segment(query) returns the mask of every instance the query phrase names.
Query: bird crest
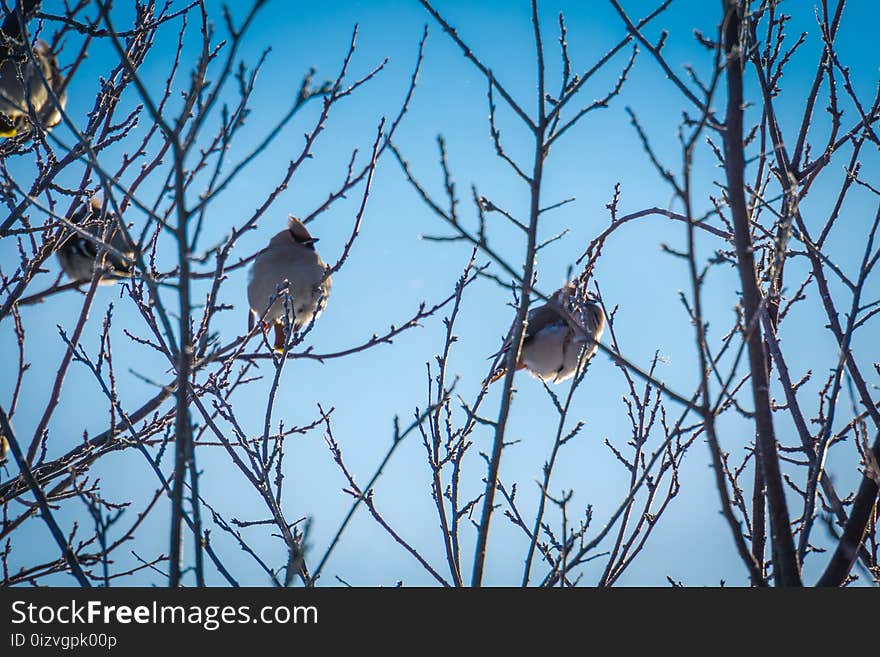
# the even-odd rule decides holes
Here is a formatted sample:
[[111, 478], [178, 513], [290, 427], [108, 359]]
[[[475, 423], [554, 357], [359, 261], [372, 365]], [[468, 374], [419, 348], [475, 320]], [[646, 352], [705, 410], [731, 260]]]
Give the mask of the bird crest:
[[291, 236], [295, 242], [313, 248], [314, 243], [318, 241], [317, 239], [312, 237], [305, 225], [293, 215], [289, 215], [288, 220], [288, 229]]

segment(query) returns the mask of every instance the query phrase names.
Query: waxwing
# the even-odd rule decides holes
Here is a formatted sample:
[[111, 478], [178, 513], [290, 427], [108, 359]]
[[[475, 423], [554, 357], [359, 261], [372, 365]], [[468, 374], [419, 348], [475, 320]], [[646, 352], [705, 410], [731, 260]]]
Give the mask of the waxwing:
[[[3, 33], [0, 37], [0, 137], [12, 137], [21, 132], [29, 130], [33, 119], [46, 131], [61, 122], [61, 111], [66, 103], [66, 92], [56, 57], [51, 51], [50, 47], [44, 40], [37, 40], [33, 45], [31, 53], [24, 41], [23, 28], [16, 9], [7, 15], [0, 29]], [[25, 2], [22, 6], [26, 22], [39, 3]], [[56, 104], [53, 95], [57, 98], [60, 108]]]
[[[567, 284], [553, 294], [548, 302], [530, 309], [527, 327], [516, 369], [526, 369], [534, 376], [546, 382], [559, 383], [573, 376], [577, 369], [582, 349], [586, 351], [583, 358], [588, 359], [596, 353], [605, 325], [605, 316], [601, 306], [596, 298], [588, 295], [585, 299], [578, 298], [576, 285]], [[506, 369], [503, 363], [487, 380], [487, 385], [505, 376]], [[502, 351], [509, 349], [507, 344]]]
[[326, 304], [332, 284], [327, 267], [315, 250], [317, 239], [312, 237], [303, 223], [291, 216], [288, 227], [275, 235], [255, 259], [251, 268], [247, 293], [250, 309], [249, 328], [254, 319], [263, 322], [264, 329], [273, 326], [275, 333], [274, 347], [276, 351], [283, 351], [286, 339], [285, 330], [285, 314], [294, 331], [308, 325], [319, 317]]
[[99, 284], [104, 285], [112, 284], [121, 278], [128, 277], [132, 272], [134, 254], [119, 227], [119, 220], [116, 214], [109, 211], [102, 215], [101, 209], [102, 203], [98, 198], [93, 197], [88, 204], [80, 207], [67, 219], [95, 238], [91, 239], [74, 232], [59, 248], [57, 252], [63, 271], [74, 281], [86, 281], [91, 280], [95, 267], [99, 265], [97, 258], [100, 238], [104, 233], [104, 221], [110, 223], [106, 234], [107, 244], [113, 250], [107, 250], [103, 265]]

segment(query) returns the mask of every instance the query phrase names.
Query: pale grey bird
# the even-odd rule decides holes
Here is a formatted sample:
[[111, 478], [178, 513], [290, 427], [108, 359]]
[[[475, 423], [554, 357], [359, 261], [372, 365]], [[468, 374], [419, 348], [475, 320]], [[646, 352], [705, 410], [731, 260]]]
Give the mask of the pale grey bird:
[[[102, 202], [96, 197], [92, 197], [89, 203], [81, 207], [67, 219], [98, 239], [104, 234], [104, 220], [110, 223], [107, 233], [107, 243], [114, 251], [107, 250], [103, 263], [99, 285], [110, 285], [130, 275], [133, 267], [134, 253], [126, 241], [119, 227], [119, 220], [116, 214], [108, 211], [104, 216], [101, 212]], [[99, 265], [97, 258], [99, 245], [94, 241], [74, 232], [58, 249], [57, 254], [63, 270], [73, 281], [87, 281], [91, 280], [95, 267]]]
[[[57, 60], [49, 45], [44, 40], [38, 40], [32, 45], [32, 55], [24, 42], [24, 31], [16, 9], [7, 15], [2, 25], [0, 40], [0, 137], [12, 137], [19, 133], [30, 129], [33, 119], [46, 131], [61, 122], [61, 110], [65, 107], [67, 94]], [[22, 2], [22, 10], [26, 22], [37, 8], [38, 2]], [[61, 106], [56, 105], [53, 94]]]
[[[605, 315], [597, 299], [589, 295], [584, 299], [578, 298], [576, 285], [570, 283], [555, 292], [548, 302], [530, 309], [527, 326], [516, 369], [526, 369], [535, 377], [546, 382], [559, 383], [572, 377], [576, 372], [581, 355], [581, 351], [585, 349], [584, 358], [588, 359], [596, 353], [605, 325]], [[503, 377], [507, 368], [502, 364], [485, 382], [489, 384]], [[509, 350], [509, 345], [504, 346], [502, 351]]]
[[[296, 331], [318, 318], [326, 305], [332, 284], [327, 267], [315, 250], [317, 239], [312, 237], [302, 222], [290, 215], [288, 228], [277, 233], [257, 256], [251, 268], [247, 293], [250, 308], [249, 329], [253, 327], [253, 320], [263, 321], [264, 330], [273, 325], [275, 334], [274, 349], [282, 352], [285, 344], [284, 315]], [[285, 308], [285, 296], [289, 296], [289, 312]]]

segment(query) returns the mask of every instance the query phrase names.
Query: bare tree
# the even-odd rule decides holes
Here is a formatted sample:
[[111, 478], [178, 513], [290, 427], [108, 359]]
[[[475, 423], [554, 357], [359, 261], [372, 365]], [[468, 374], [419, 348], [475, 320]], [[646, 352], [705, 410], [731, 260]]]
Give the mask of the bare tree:
[[[438, 136], [439, 194], [412, 162], [397, 130], [408, 114], [422, 67], [428, 27], [415, 47], [395, 115], [375, 118], [375, 133], [359, 137], [324, 203], [300, 215], [308, 225], [351, 194], [359, 199], [340, 252], [331, 256], [328, 276], [362, 255], [357, 249], [379, 163], [394, 164], [420, 203], [449, 230], [424, 237], [441, 248], [464, 247], [467, 258], [442, 298], [424, 302], [411, 315], [341, 350], [320, 354], [309, 344], [315, 321], [298, 330], [287, 324], [283, 351], [274, 351], [258, 325], [239, 336], [219, 336], [216, 317], [236, 306], [225, 297], [227, 276], [254, 260], [238, 243], [278, 208], [282, 192], [305, 171], [335, 112], [385, 72], [387, 59], [355, 77], [357, 26], [336, 70], [322, 83], [309, 70], [279, 106], [269, 129], [248, 121], [266, 51], [249, 68], [241, 53], [266, 2], [256, 0], [238, 17], [224, 7], [220, 37], [204, 0], [175, 7], [137, 0], [133, 18], [102, 0], [82, 0], [55, 14], [26, 2], [16, 9], [27, 28], [23, 61], [36, 57], [34, 36], [63, 51], [65, 90], [97, 83], [94, 107], [84, 119], [69, 114], [59, 92], [52, 99], [63, 120], [54, 131], [32, 111], [32, 129], [0, 143], [0, 173], [7, 212], [0, 235], [19, 255], [0, 270], [0, 316], [14, 342], [3, 346], [12, 397], [0, 403], [0, 429], [11, 454], [0, 488], [3, 584], [36, 583], [67, 572], [82, 586], [111, 584], [143, 570], [155, 571], [171, 585], [205, 585], [209, 567], [233, 587], [242, 583], [210, 532], [219, 528], [225, 549], [241, 550], [275, 586], [327, 584], [326, 567], [338, 544], [358, 540], [351, 521], [358, 508], [437, 585], [482, 586], [491, 559], [521, 550], [522, 568], [510, 583], [541, 586], [614, 585], [651, 545], [651, 536], [688, 482], [680, 469], [698, 441], [708, 444], [717, 502], [744, 572], [753, 586], [847, 585], [857, 576], [878, 584], [877, 500], [880, 477], [880, 410], [871, 378], [880, 367], [858, 351], [880, 310], [872, 281], [879, 258], [880, 208], [867, 221], [844, 221], [856, 189], [880, 207], [878, 185], [863, 174], [860, 157], [879, 146], [880, 92], [857, 90], [836, 41], [847, 2], [819, 2], [815, 32], [790, 41], [783, 6], [772, 0], [721, 0], [715, 34], [693, 33], [706, 58], [701, 69], [667, 57], [667, 30], [652, 38], [673, 0], [665, 0], [638, 17], [608, 0], [620, 23], [616, 42], [585, 65], [570, 55], [565, 15], [550, 29], [536, 0], [529, 0], [535, 68], [533, 96], [520, 97], [432, 1], [418, 0], [430, 25], [437, 25], [485, 84], [486, 134], [500, 168], [517, 180], [524, 202], [495, 197], [473, 182], [463, 204], [451, 163], [464, 158]], [[442, 318], [442, 342], [426, 368], [426, 398], [405, 427], [395, 417], [392, 439], [375, 470], [363, 477], [344, 452], [331, 395], [308, 421], [288, 427], [277, 409], [283, 374], [300, 360], [358, 359], [432, 318]], [[553, 412], [543, 424], [552, 444], [531, 491], [505, 476], [503, 457], [514, 440], [517, 369], [535, 303], [556, 304], [541, 266], [547, 247], [562, 240], [581, 256], [568, 265], [575, 307], [593, 294], [603, 306], [608, 328], [595, 356], [588, 336], [573, 378], [560, 385], [541, 383]], [[686, 248], [663, 247], [672, 262], [687, 265], [680, 310], [694, 328], [690, 389], [674, 389], [659, 372], [663, 345], [644, 363], [633, 357], [615, 329], [620, 309], [602, 294], [602, 253], [632, 222], [663, 221], [681, 232]], [[673, 198], [630, 209], [621, 183], [608, 190], [607, 217], [585, 244], [574, 244], [565, 231], [542, 241], [545, 217], [576, 200], [549, 196], [552, 154], [607, 108], [625, 112], [643, 154]], [[570, 445], [583, 440], [590, 420], [577, 402], [597, 358], [613, 362], [622, 396], [619, 412], [625, 435], [603, 438], [625, 490], [611, 509], [575, 504], [574, 488], [590, 492], [590, 477], [562, 482], [553, 474]], [[287, 501], [283, 488], [291, 437], [321, 432], [352, 503], [326, 546], [308, 545], [309, 500]], [[41, 413], [19, 411], [27, 371], [28, 307], [81, 294], [76, 328], [59, 333], [65, 349]], [[480, 284], [494, 290], [499, 313], [510, 298], [510, 328], [486, 366], [484, 382], [465, 391], [452, 363], [469, 294]], [[421, 437], [426, 475], [384, 494], [431, 496], [437, 535], [415, 536], [386, 512], [375, 487], [404, 440]], [[290, 125], [305, 126], [304, 141], [290, 146], [287, 166], [218, 244], [205, 243], [209, 217]], [[102, 391], [110, 427], [64, 452], [49, 426], [74, 366], [85, 368]], [[246, 518], [229, 516], [221, 501], [200, 493], [198, 454], [220, 449], [256, 502]], [[141, 469], [155, 479], [154, 493], [144, 499], [110, 500], [89, 468], [119, 451], [138, 456]], [[617, 105], [635, 66], [660, 68], [685, 109]], [[800, 329], [789, 315], [812, 302], [837, 350], [826, 378], [828, 354], [799, 355], [795, 372], [785, 342]], [[806, 98], [798, 98], [796, 123], [780, 110], [786, 73], [813, 38], [822, 51]], [[138, 555], [132, 569], [114, 565], [120, 548], [138, 540], [146, 519], [164, 506], [171, 510], [167, 552]], [[118, 386], [113, 344], [120, 337], [153, 365], [139, 377], [157, 388], [152, 397], [135, 401]], [[46, 281], [44, 263], [73, 240], [87, 244], [94, 264], [89, 280]], [[112, 304], [104, 311], [99, 336], [87, 332], [99, 285], [119, 280], [119, 302], [135, 308], [138, 325], [116, 329]], [[44, 521], [60, 555], [48, 562], [30, 561], [14, 538], [25, 523]], [[679, 161], [669, 166], [639, 116], [654, 111], [677, 127]], [[738, 283], [724, 290], [734, 311], [722, 317], [706, 309], [707, 278], [735, 270]], [[163, 89], [150, 88], [142, 68], [171, 34], [177, 41]], [[268, 376], [261, 426], [250, 427], [240, 401], [262, 368]], [[832, 446], [841, 454], [858, 486], [842, 491], [827, 469]], [[76, 69], [96, 49], [111, 63], [100, 81], [82, 80]], [[835, 232], [863, 230], [864, 252], [841, 254], [830, 246]], [[283, 558], [255, 547], [254, 531], [264, 531], [283, 543]], [[520, 543], [505, 546], [491, 540], [500, 521], [515, 531]], [[586, 333], [569, 308], [557, 308], [575, 335]], [[527, 134], [527, 154], [511, 147], [513, 128]], [[74, 508], [86, 509], [92, 528], [71, 522]], [[822, 562], [817, 582], [804, 577], [806, 562]], [[516, 244], [496, 238], [502, 223], [517, 234]], [[815, 524], [825, 525], [832, 538], [817, 539]], [[75, 220], [93, 203], [91, 223]], [[717, 164], [707, 185], [706, 163]], [[230, 160], [232, 143], [244, 154]]]
[[[41, 12], [31, 17], [41, 31], [56, 28], [53, 44], [72, 34], [82, 35], [78, 63], [99, 41], [115, 55], [115, 62], [102, 82], [84, 129], [64, 112], [64, 122], [78, 141], [68, 144], [41, 125], [2, 144], [7, 158], [33, 158], [33, 183], [27, 186], [3, 166], [5, 200], [10, 213], [2, 228], [4, 238], [18, 240], [20, 260], [3, 273], [3, 320], [15, 322], [19, 350], [18, 385], [2, 415], [3, 431], [19, 473], [3, 482], [4, 537], [10, 537], [31, 516], [40, 512], [66, 560], [3, 572], [6, 584], [29, 581], [69, 568], [83, 586], [132, 573], [107, 573], [113, 553], [130, 539], [164, 493], [171, 499], [169, 552], [142, 562], [142, 569], [167, 561], [169, 585], [178, 586], [184, 573], [184, 535], [192, 534], [194, 582], [203, 586], [205, 563], [209, 559], [230, 585], [238, 585], [210, 544], [206, 514], [263, 568], [274, 583], [313, 582], [303, 559], [303, 527], [287, 519], [281, 503], [285, 438], [312, 430], [324, 416], [305, 426], [273, 428], [273, 408], [282, 370], [296, 357], [323, 360], [350, 356], [387, 343], [446, 305], [452, 297], [429, 307], [426, 303], [394, 327], [338, 353], [320, 354], [300, 348], [313, 326], [289, 335], [283, 353], [266, 352], [259, 327], [225, 342], [211, 329], [217, 314], [232, 308], [221, 299], [227, 273], [247, 266], [254, 255], [238, 255], [237, 240], [256, 227], [311, 157], [334, 109], [383, 71], [384, 61], [356, 79], [348, 72], [356, 53], [357, 27], [335, 75], [317, 84], [312, 70], [288, 93], [275, 121], [237, 163], [228, 161], [229, 148], [247, 126], [252, 93], [267, 52], [249, 69], [238, 55], [264, 2], [254, 2], [241, 19], [223, 9], [224, 38], [219, 41], [205, 2], [193, 2], [177, 10], [138, 1], [132, 26], [119, 27], [108, 3], [81, 2], [60, 15]], [[134, 304], [143, 322], [141, 330], [124, 334], [174, 374], [152, 398], [130, 407], [118, 388], [111, 344], [112, 306], [106, 312], [97, 353], [84, 347], [84, 328], [99, 284], [106, 282], [104, 260], [113, 248], [109, 235], [120, 229], [135, 261], [123, 285], [123, 299]], [[85, 290], [79, 321], [72, 335], [60, 334], [67, 347], [48, 403], [29, 440], [12, 426], [21, 380], [26, 375], [24, 306], [52, 302], [56, 294]], [[212, 208], [308, 104], [320, 105], [287, 167], [245, 219], [218, 244], [204, 246], [203, 229]], [[51, 458], [48, 428], [72, 363], [82, 364], [95, 376], [110, 408], [111, 426], [74, 449]], [[342, 252], [329, 271], [342, 269], [359, 235], [377, 163], [407, 111], [421, 64], [423, 38], [396, 116], [379, 119], [365, 159], [353, 148], [344, 178], [328, 191], [326, 201], [302, 218], [307, 223], [317, 219], [347, 194], [358, 193], [362, 199]], [[266, 506], [255, 520], [227, 521], [198, 491], [197, 445], [221, 446]], [[129, 449], [139, 450], [158, 482], [151, 500], [114, 503], [104, 498], [88, 468], [106, 454]], [[88, 280], [60, 281], [27, 296], [45, 260], [76, 238], [92, 245], [98, 265]], [[268, 360], [274, 376], [260, 436], [242, 427], [230, 399], [262, 360]], [[160, 30], [180, 31], [164, 90], [150, 90], [139, 74]], [[247, 543], [237, 527], [270, 526], [282, 536], [288, 556], [282, 566], [269, 566]], [[62, 535], [55, 518], [74, 504], [85, 504], [95, 520], [94, 532]], [[96, 193], [103, 199], [97, 227], [73, 222], [70, 217]], [[142, 507], [128, 527], [112, 544], [106, 541], [108, 527], [125, 521], [123, 513], [132, 504]], [[140, 105], [121, 120], [114, 115], [124, 94], [134, 95]], [[102, 152], [119, 141], [128, 149], [117, 162]], [[39, 502], [11, 515], [12, 504], [34, 494]], [[80, 177], [79, 187], [64, 187], [57, 181], [72, 170]], [[170, 473], [162, 464], [166, 450], [174, 455]], [[191, 63], [183, 59], [188, 46], [199, 54]], [[7, 538], [4, 565], [16, 546]], [[103, 563], [102, 576], [91, 568]], [[73, 81], [76, 63], [66, 75]]]

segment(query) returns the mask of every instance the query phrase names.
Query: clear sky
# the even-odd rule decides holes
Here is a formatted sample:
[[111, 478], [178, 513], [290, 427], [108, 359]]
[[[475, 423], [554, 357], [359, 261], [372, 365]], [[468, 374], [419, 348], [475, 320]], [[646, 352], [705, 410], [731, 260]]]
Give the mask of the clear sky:
[[[273, 2], [260, 13], [242, 55], [250, 64], [270, 45], [247, 125], [229, 155], [231, 162], [249, 150], [290, 104], [304, 72], [314, 65], [317, 80], [335, 76], [356, 22], [360, 31], [351, 76], [359, 76], [390, 56], [386, 70], [337, 108], [310, 161], [255, 230], [240, 241], [235, 254], [248, 256], [284, 225], [288, 213], [307, 215], [339, 183], [353, 147], [368, 152], [380, 118], [394, 116], [406, 90], [424, 24], [431, 28], [418, 88], [395, 141], [423, 184], [438, 197], [443, 193], [435, 137], [444, 135], [465, 223], [476, 225], [470, 185], [519, 216], [527, 215], [527, 191], [495, 155], [489, 132], [485, 80], [415, 0]], [[566, 237], [541, 252], [538, 263], [539, 288], [554, 290], [589, 242], [610, 221], [605, 206], [619, 181], [621, 213], [670, 204], [671, 193], [654, 171], [623, 108], [633, 108], [667, 167], [678, 171], [677, 127], [685, 101], [646, 51], [641, 53], [622, 92], [607, 109], [592, 113], [551, 150], [543, 195], [544, 205], [575, 196], [577, 201], [543, 216], [540, 239], [570, 228]], [[447, 296], [470, 255], [469, 245], [421, 240], [422, 234], [449, 234], [443, 223], [415, 196], [389, 152], [379, 165], [362, 230], [346, 266], [334, 277], [333, 296], [308, 340], [319, 353], [346, 348], [409, 318], [422, 300], [433, 303]], [[389, 446], [394, 415], [405, 425], [426, 400], [425, 366], [442, 347], [444, 326], [439, 315], [389, 344], [344, 360], [291, 362], [284, 372], [274, 416], [288, 426], [313, 422], [319, 403], [333, 411], [334, 434], [357, 481], [365, 484]], [[687, 396], [698, 386], [693, 331], [677, 294], [690, 288], [686, 263], [661, 251], [660, 244], [686, 249], [685, 226], [655, 216], [632, 223], [610, 238], [595, 273], [607, 304], [619, 306], [615, 332], [628, 359], [647, 367], [655, 351], [663, 357], [657, 376]], [[720, 513], [707, 446], [699, 437], [684, 459], [680, 492], [621, 584], [666, 585], [668, 576], [690, 585], [744, 584], [748, 580]], [[600, 529], [628, 487], [629, 476], [602, 441], [625, 450], [631, 428], [621, 399], [626, 381], [607, 357], [599, 353], [574, 401], [574, 418], [587, 422], [582, 434], [563, 450], [552, 482], [553, 493], [574, 489], [573, 509], [593, 505], [592, 535]], [[524, 106], [534, 111], [535, 65], [528, 1], [437, 2], [437, 7]], [[310, 557], [321, 556], [351, 503], [319, 429], [288, 441], [284, 509], [290, 519], [311, 516]], [[444, 561], [424, 448], [416, 434], [398, 450], [375, 490], [376, 504], [393, 526], [439, 568]], [[520, 509], [530, 518], [540, 496], [536, 482], [552, 446], [557, 415], [538, 381], [519, 375], [508, 440], [519, 441], [504, 452], [501, 478], [520, 487]], [[22, 309], [30, 366], [15, 424], [20, 434], [33, 435], [64, 348], [56, 324], [70, 333], [79, 315], [81, 296], [71, 293]], [[464, 399], [473, 399], [513, 314], [506, 291], [484, 279], [466, 291], [451, 364]], [[337, 575], [355, 585], [432, 584], [430, 576], [361, 509], [324, 572], [325, 582]], [[318, 107], [305, 110], [209, 211], [202, 245], [214, 245], [250, 215], [282, 177]], [[560, 80], [556, 18], [564, 10], [573, 67], [583, 72], [623, 36], [625, 29], [610, 4], [595, 2], [541, 2], [550, 81]], [[116, 287], [100, 288], [83, 347], [95, 354], [103, 313], [114, 304], [114, 351], [123, 403], [134, 409], [155, 392], [129, 369], [160, 382], [171, 378], [150, 350], [129, 343], [122, 329], [142, 330], [133, 302]], [[817, 389], [837, 358], [812, 286], [807, 297], [786, 322], [781, 335], [794, 379], [811, 369], [819, 375], [801, 392], [812, 414]], [[108, 410], [94, 379], [84, 367], [73, 365], [49, 429], [50, 458], [108, 427]], [[721, 2], [677, 0], [645, 31], [655, 39], [663, 28], [670, 32], [666, 55], [678, 73], [686, 63], [706, 74], [712, 58], [691, 36], [694, 27], [714, 34]], [[811, 1], [788, 0], [781, 9], [796, 14], [788, 29], [790, 42], [807, 30], [807, 42], [789, 66], [777, 106], [791, 140], [822, 49]], [[260, 502], [222, 449], [207, 447], [198, 451], [202, 493], [227, 518], [263, 518]], [[865, 102], [874, 96], [878, 73], [876, 47], [866, 26], [877, 11], [872, 1], [848, 1], [838, 40], [839, 52]], [[111, 501], [145, 500], [158, 483], [140, 455], [133, 450], [101, 459], [92, 470]], [[518, 584], [528, 543], [500, 512], [493, 521], [486, 575], [488, 584]], [[868, 192], [856, 189], [830, 246], [848, 271], [855, 269], [876, 204]], [[739, 284], [735, 269], [715, 267], [708, 278], [704, 303], [714, 345], [730, 327]], [[360, 196], [356, 193], [309, 225], [326, 260], [335, 262], [349, 233]], [[110, 54], [100, 43], [71, 83], [68, 113], [82, 126]], [[221, 301], [236, 307], [214, 321], [224, 343], [244, 331], [247, 272], [239, 270], [224, 284]], [[251, 435], [261, 432], [271, 368], [263, 364], [263, 379], [244, 387], [233, 400], [243, 425]], [[11, 566], [56, 554], [44, 524], [35, 519], [15, 534]], [[168, 551], [168, 501], [163, 499], [130, 548], [146, 559]], [[243, 584], [266, 585], [265, 575], [217, 528], [211, 536], [229, 569]], [[149, 89], [162, 88], [179, 28], [163, 30], [141, 71]], [[701, 149], [694, 171], [698, 213], [706, 211], [723, 175], [707, 147]], [[843, 159], [827, 173], [804, 209], [810, 226], [822, 225], [842, 176]], [[491, 451], [492, 431], [481, 426], [466, 464], [465, 497], [482, 491], [485, 469], [477, 451]], [[720, 443], [738, 460], [752, 437], [752, 425], [731, 415], [720, 422]], [[841, 492], [852, 489], [857, 476], [852, 448], [844, 444], [829, 458], [830, 471]], [[492, 243], [514, 264], [522, 260], [522, 237], [490, 214]], [[528, 163], [529, 138], [499, 101], [501, 126], [509, 152]], [[608, 92], [629, 56], [626, 48], [581, 93], [584, 105]], [[260, 527], [244, 530], [258, 552], [280, 565], [284, 546]], [[853, 345], [860, 362], [877, 360], [877, 318]], [[17, 356], [11, 322], [0, 323], [0, 356], [6, 372]], [[878, 152], [865, 148], [862, 176], [877, 181]], [[9, 238], [0, 244], [4, 273], [15, 267], [16, 247]], [[633, 19], [653, 9], [654, 0], [623, 2]], [[803, 258], [791, 261], [789, 285], [801, 283], [807, 271]], [[584, 585], [598, 580], [605, 562], [602, 558], [584, 567]], [[465, 526], [462, 552], [469, 570], [475, 533]], [[59, 268], [54, 258], [31, 289], [50, 283]], [[813, 581], [825, 562], [822, 556], [808, 560], [805, 579]], [[31, 170], [24, 162], [5, 163], [24, 185]], [[146, 570], [129, 581], [133, 584], [163, 583], [157, 574]], [[0, 399], [8, 405], [14, 381], [0, 376]], [[700, 255], [709, 258], [719, 243], [700, 236]], [[787, 445], [797, 440], [789, 425], [779, 422], [780, 439]], [[119, 551], [119, 570], [136, 564], [130, 553]], [[875, 276], [864, 296], [874, 300], [880, 290]], [[483, 411], [497, 414], [497, 389]], [[68, 529], [74, 517], [70, 503], [62, 518]], [[134, 212], [125, 219], [137, 226], [144, 220]], [[817, 121], [825, 121], [823, 100], [817, 109]], [[209, 583], [223, 583], [209, 566]], [[653, 434], [648, 447], [657, 447], [662, 435]], [[844, 126], [856, 120], [848, 105]], [[827, 544], [823, 526], [813, 536]], [[110, 161], [125, 149], [108, 149]], [[681, 409], [669, 402], [671, 418]], [[138, 104], [130, 94], [123, 107]]]

